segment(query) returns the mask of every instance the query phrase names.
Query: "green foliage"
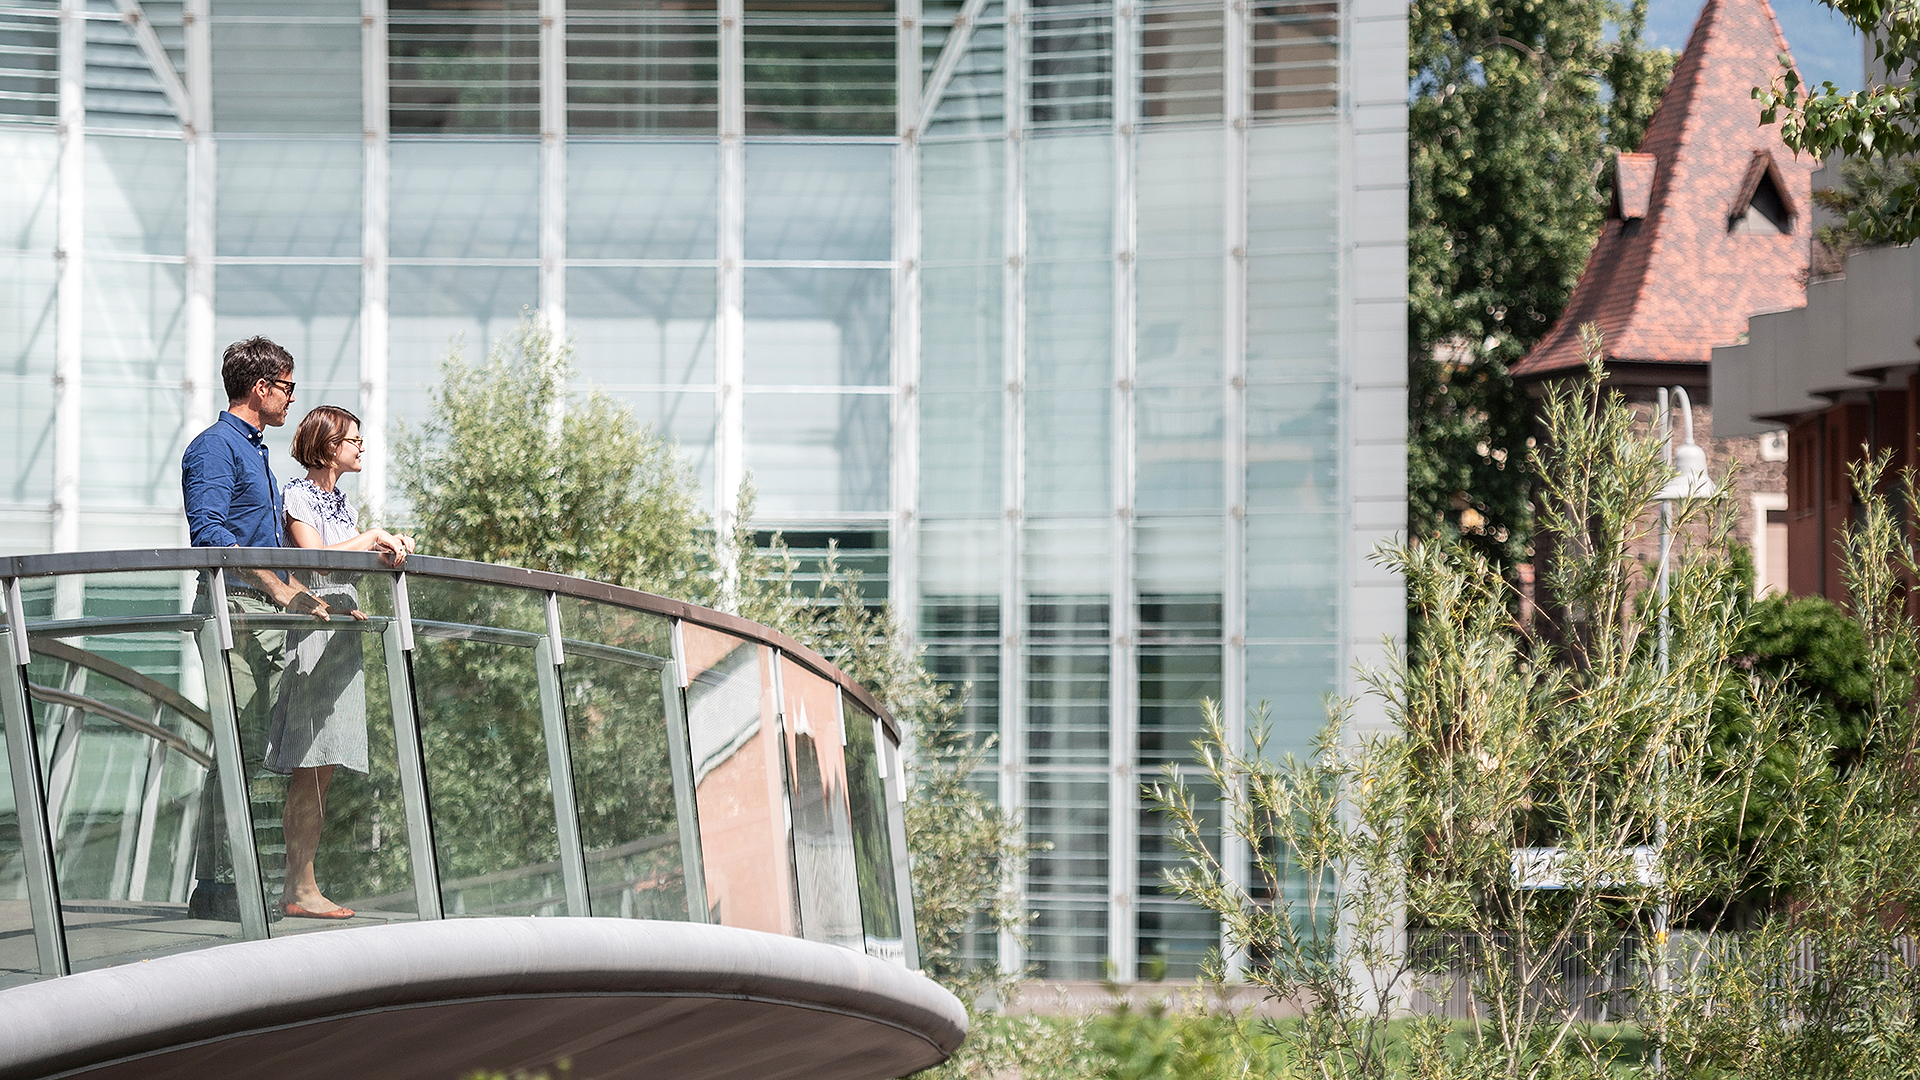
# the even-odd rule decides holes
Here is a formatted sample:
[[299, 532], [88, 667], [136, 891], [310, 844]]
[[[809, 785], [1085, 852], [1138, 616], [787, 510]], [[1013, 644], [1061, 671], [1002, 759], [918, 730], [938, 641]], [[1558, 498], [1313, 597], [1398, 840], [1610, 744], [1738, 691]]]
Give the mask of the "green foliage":
[[[1252, 887], [1240, 886], [1208, 850], [1189, 795], [1176, 775], [1157, 789], [1189, 864], [1170, 878], [1182, 894], [1219, 913], [1229, 942], [1253, 960], [1248, 976], [1307, 1015], [1286, 1033], [1296, 1055], [1329, 1077], [1602, 1077], [1618, 1067], [1618, 1038], [1595, 1022], [1602, 1002], [1617, 1011], [1635, 988], [1562, 978], [1565, 970], [1607, 971], [1622, 956], [1637, 960], [1640, 1021], [1655, 1046], [1671, 1045], [1680, 1006], [1646, 988], [1668, 945], [1646, 929], [1661, 920], [1709, 929], [1736, 888], [1778, 869], [1758, 861], [1804, 813], [1812, 792], [1790, 772], [1768, 818], [1750, 821], [1761, 763], [1783, 746], [1815, 761], [1794, 698], [1740, 668], [1733, 648], [1749, 609], [1730, 549], [1730, 496], [1678, 506], [1666, 662], [1651, 657], [1647, 570], [1637, 557], [1656, 518], [1647, 511], [1666, 474], [1658, 445], [1622, 399], [1603, 390], [1599, 340], [1588, 333], [1589, 379], [1552, 389], [1541, 409], [1547, 437], [1530, 462], [1541, 489], [1539, 526], [1561, 555], [1541, 578], [1542, 593], [1566, 618], [1550, 638], [1512, 619], [1510, 590], [1493, 559], [1463, 544], [1438, 542], [1389, 547], [1378, 557], [1403, 577], [1426, 629], [1400, 662], [1363, 676], [1390, 723], [1377, 731], [1352, 731], [1342, 705], [1309, 758], [1232, 747], [1215, 711], [1201, 760], [1212, 782], [1230, 793], [1226, 821], [1256, 855]], [[1414, 988], [1437, 1000], [1470, 994], [1474, 1016], [1462, 1033], [1437, 1020], [1395, 1029], [1392, 1003]], [[1715, 722], [1715, 702], [1743, 693], [1737, 731]]]
[[1585, 263], [1605, 207], [1595, 184], [1615, 150], [1636, 147], [1672, 70], [1673, 54], [1641, 46], [1646, 0], [1627, 6], [1583, 0], [1424, 0], [1412, 6], [1410, 31], [1409, 414], [1409, 532], [1420, 539], [1459, 539], [1503, 569], [1526, 559], [1531, 528], [1526, 460], [1530, 428], [1526, 404], [1506, 370], [1552, 327]]
[[1123, 1003], [1087, 1024], [1087, 1038], [1096, 1061], [1091, 1075], [1102, 1080], [1279, 1080], [1299, 1074], [1286, 1042], [1273, 1025], [1245, 1013], [1199, 1011], [1171, 1013], [1162, 1005], [1138, 1011]]
[[1820, 0], [1861, 32], [1874, 50], [1874, 60], [1867, 65], [1870, 78], [1881, 72], [1898, 73], [1860, 91], [1844, 92], [1829, 81], [1816, 88], [1804, 83], [1782, 55], [1782, 70], [1768, 87], [1756, 88], [1753, 96], [1763, 102], [1762, 123], [1780, 122], [1783, 141], [1791, 149], [1822, 161], [1837, 153], [1849, 161], [1850, 171], [1843, 173], [1846, 190], [1827, 205], [1846, 214], [1845, 228], [1822, 239], [1842, 249], [1865, 244], [1906, 244], [1920, 236], [1920, 172], [1912, 161], [1920, 147], [1920, 104], [1911, 76], [1920, 66], [1920, 7], [1886, 0]]
[[1857, 620], [1823, 597], [1773, 597], [1756, 602], [1735, 648], [1756, 671], [1798, 691], [1809, 709], [1807, 717], [1813, 737], [1832, 746], [1843, 760], [1855, 758], [1862, 747], [1873, 711], [1873, 675], [1867, 641]]

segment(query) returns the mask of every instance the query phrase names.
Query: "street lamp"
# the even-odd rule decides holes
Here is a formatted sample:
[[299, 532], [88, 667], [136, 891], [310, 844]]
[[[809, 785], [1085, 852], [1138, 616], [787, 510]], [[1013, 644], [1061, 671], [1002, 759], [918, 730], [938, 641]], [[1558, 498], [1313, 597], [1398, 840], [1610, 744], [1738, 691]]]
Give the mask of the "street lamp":
[[[1710, 476], [1705, 452], [1695, 441], [1690, 399], [1685, 388], [1676, 386], [1671, 389], [1678, 397], [1684, 423], [1684, 440], [1677, 448], [1673, 445], [1671, 408], [1668, 388], [1660, 388], [1656, 397], [1666, 463], [1675, 471], [1654, 497], [1660, 504], [1659, 561], [1657, 572], [1658, 618], [1657, 656], [1659, 673], [1664, 677], [1669, 669], [1669, 566], [1671, 557], [1673, 504], [1695, 499], [1709, 499], [1720, 491]], [[1653, 916], [1655, 939], [1655, 992], [1663, 996], [1668, 988], [1667, 944], [1670, 912], [1664, 886], [1664, 873], [1657, 870], [1659, 894]], [[1665, 854], [1666, 826], [1663, 807], [1656, 815], [1654, 846], [1657, 860]], [[1660, 1047], [1656, 1044], [1653, 1053], [1654, 1075], [1664, 1075]], [[1662, 747], [1661, 775], [1664, 783], [1665, 751]]]

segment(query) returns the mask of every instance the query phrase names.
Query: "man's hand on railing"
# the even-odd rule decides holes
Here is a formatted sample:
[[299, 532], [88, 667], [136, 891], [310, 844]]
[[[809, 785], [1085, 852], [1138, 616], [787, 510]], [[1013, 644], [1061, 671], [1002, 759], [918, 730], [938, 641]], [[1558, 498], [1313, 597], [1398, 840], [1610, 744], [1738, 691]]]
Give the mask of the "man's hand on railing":
[[257, 576], [270, 599], [277, 605], [292, 613], [310, 615], [318, 621], [325, 622], [332, 613], [325, 601], [310, 591], [296, 579], [292, 582], [284, 581], [270, 571], [256, 570], [251, 572]]

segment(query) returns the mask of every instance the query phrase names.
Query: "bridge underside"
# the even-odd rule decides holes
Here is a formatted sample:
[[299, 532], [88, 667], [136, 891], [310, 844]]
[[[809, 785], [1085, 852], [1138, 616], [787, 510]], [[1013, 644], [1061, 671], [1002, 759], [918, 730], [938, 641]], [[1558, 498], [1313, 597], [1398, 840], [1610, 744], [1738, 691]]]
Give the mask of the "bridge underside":
[[476, 1070], [535, 1070], [569, 1062], [568, 1080], [670, 1076], [687, 1080], [898, 1077], [946, 1059], [965, 1035], [965, 1017], [956, 1000], [917, 974], [843, 948], [749, 931], [692, 924], [600, 919], [474, 919], [384, 926], [229, 945], [37, 983], [0, 993], [11, 1034], [0, 1054], [0, 1080], [58, 1075], [103, 1080], [219, 1077], [294, 1080], [461, 1078]]

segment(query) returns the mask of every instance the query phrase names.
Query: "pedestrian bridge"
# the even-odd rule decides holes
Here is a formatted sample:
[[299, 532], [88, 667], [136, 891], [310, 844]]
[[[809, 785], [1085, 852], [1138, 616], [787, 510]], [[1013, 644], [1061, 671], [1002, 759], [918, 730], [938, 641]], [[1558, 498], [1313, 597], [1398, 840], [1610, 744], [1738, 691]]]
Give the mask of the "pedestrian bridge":
[[[203, 548], [3, 557], [5, 773], [0, 774], [0, 1012], [41, 1025], [23, 1044], [0, 1049], [0, 1076], [248, 1074], [243, 1066], [324, 1036], [361, 1054], [354, 1075], [419, 1076], [422, 1033], [438, 1032], [434, 1063], [509, 1070], [570, 1058], [574, 1075], [775, 1076], [764, 1038], [782, 1030], [796, 1075], [895, 1076], [945, 1059], [965, 1032], [960, 1004], [919, 975], [907, 868], [899, 729], [877, 700], [821, 656], [779, 632], [723, 613], [606, 584], [503, 566], [415, 556], [397, 571], [369, 553]], [[322, 891], [354, 914], [340, 920], [281, 917], [286, 778], [260, 767], [267, 702], [342, 691], [277, 671], [293, 642], [315, 635], [357, 657], [368, 739], [367, 773], [336, 770], [313, 867]], [[262, 603], [239, 604], [260, 570], [352, 581], [364, 620], [338, 611], [324, 623]], [[189, 901], [216, 861], [231, 885], [221, 906]], [[647, 1055], [692, 1039], [709, 1048], [698, 1063]], [[591, 926], [541, 916], [593, 917]]]

